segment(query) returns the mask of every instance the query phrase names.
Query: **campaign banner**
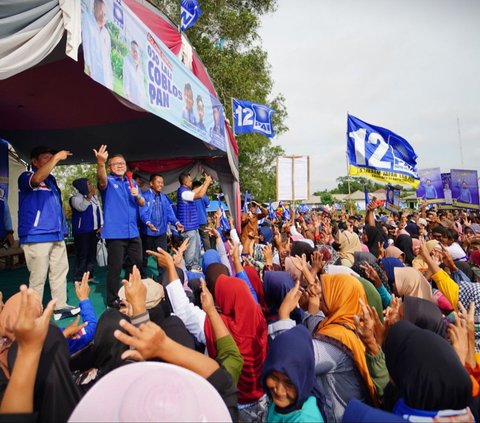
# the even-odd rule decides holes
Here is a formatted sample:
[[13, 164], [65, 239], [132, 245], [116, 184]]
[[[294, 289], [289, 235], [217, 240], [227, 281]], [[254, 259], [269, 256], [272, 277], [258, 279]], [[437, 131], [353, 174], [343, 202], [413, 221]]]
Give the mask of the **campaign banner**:
[[450, 169], [451, 178], [452, 204], [457, 207], [473, 209], [479, 209], [479, 203], [478, 180], [477, 170]]
[[232, 109], [234, 124], [234, 134], [241, 134], [255, 132], [260, 133], [270, 138], [274, 137], [274, 131], [272, 123], [272, 118], [274, 110], [265, 105], [255, 103], [245, 100], [239, 100], [232, 98]]
[[451, 187], [451, 174], [449, 173], [441, 173], [441, 177], [443, 190], [444, 198], [444, 204], [448, 205], [452, 205], [453, 201], [453, 199]]
[[349, 165], [348, 171], [349, 175], [368, 177], [372, 179], [393, 184], [404, 184], [417, 188], [419, 184], [419, 178], [417, 172], [416, 154], [408, 141], [387, 129], [369, 124], [351, 115], [347, 116], [347, 153]]
[[442, 182], [441, 172], [440, 168], [429, 168], [427, 169], [420, 169], [418, 172], [420, 179], [420, 184], [416, 192], [417, 198], [422, 199], [431, 204], [438, 203], [445, 203], [444, 192]]
[[215, 148], [226, 151], [226, 137], [224, 111], [220, 103], [201, 82], [170, 50], [148, 27], [146, 23], [142, 22], [122, 0], [82, 0], [82, 33], [85, 67], [84, 72], [96, 81], [137, 106], [156, 115], [182, 129]]
[[390, 211], [393, 212], [398, 213], [400, 209], [400, 190], [390, 185], [388, 185], [386, 189], [386, 193], [385, 208]]
[[8, 147], [9, 145], [7, 141], [0, 139], [0, 201], [8, 201], [9, 174], [9, 162]]

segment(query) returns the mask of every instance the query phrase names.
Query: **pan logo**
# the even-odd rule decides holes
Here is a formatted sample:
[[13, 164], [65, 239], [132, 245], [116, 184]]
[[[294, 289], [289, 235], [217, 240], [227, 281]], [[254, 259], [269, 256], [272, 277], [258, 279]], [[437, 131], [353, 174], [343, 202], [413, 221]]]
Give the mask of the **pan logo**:
[[115, 0], [115, 1], [113, 5], [113, 11], [114, 23], [123, 30], [124, 28], [124, 13], [123, 9], [122, 0]]
[[267, 135], [272, 135], [273, 133], [271, 121], [271, 117], [273, 110], [269, 108], [262, 105], [256, 104], [252, 104], [252, 108], [254, 112], [253, 130], [261, 131]]

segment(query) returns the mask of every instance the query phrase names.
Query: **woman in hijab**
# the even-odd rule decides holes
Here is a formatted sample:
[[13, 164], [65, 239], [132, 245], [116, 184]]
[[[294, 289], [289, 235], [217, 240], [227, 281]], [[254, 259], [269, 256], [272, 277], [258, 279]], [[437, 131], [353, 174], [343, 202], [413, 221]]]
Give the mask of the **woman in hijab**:
[[425, 299], [434, 302], [432, 291], [432, 287], [422, 274], [422, 273], [415, 269], [410, 267], [395, 267], [394, 272], [395, 288], [399, 296], [405, 296], [407, 295]]
[[375, 226], [366, 225], [363, 233], [362, 240], [367, 246], [370, 252], [377, 258], [379, 258], [380, 250], [380, 246], [383, 246], [385, 239], [381, 231]]
[[452, 347], [447, 341], [431, 331], [419, 328], [407, 321], [400, 321], [391, 327], [387, 335], [384, 346], [387, 367], [392, 380], [399, 392], [400, 396], [393, 409], [393, 413], [400, 415], [408, 420], [417, 418], [432, 419], [436, 417], [445, 416], [459, 419], [455, 421], [468, 421], [471, 416], [469, 406], [472, 400], [472, 383], [469, 376]]
[[404, 262], [405, 258], [405, 256], [404, 252], [397, 247], [393, 245], [391, 245], [385, 249], [384, 258], [395, 258], [403, 262]]
[[256, 268], [247, 264], [244, 268], [245, 273], [246, 273], [249, 280], [250, 280], [251, 284], [257, 295], [258, 302], [262, 309], [262, 311], [266, 312], [268, 308], [265, 299], [264, 284], [262, 281]]
[[399, 235], [395, 241], [394, 245], [398, 248], [404, 253], [405, 257], [404, 262], [408, 265], [412, 265], [412, 261], [413, 261], [415, 257], [413, 252], [413, 248], [412, 239], [409, 235]]
[[321, 298], [321, 308], [326, 317], [319, 325], [314, 336], [314, 347], [316, 366], [315, 371], [323, 393], [327, 399], [327, 404], [324, 410], [327, 421], [339, 421], [349, 400], [355, 398], [371, 403], [376, 402], [376, 395], [373, 381], [368, 369], [365, 347], [355, 333], [354, 316], [361, 313], [360, 299], [366, 304], [367, 300], [361, 284], [353, 275], [322, 275], [321, 280], [322, 293]]
[[391, 257], [387, 257], [383, 259], [382, 259], [380, 263], [384, 270], [387, 277], [388, 283], [389, 289], [390, 287], [390, 293], [394, 291], [395, 280], [394, 269], [398, 267], [399, 268], [404, 267], [404, 263], [398, 259], [396, 258]]
[[[271, 344], [262, 372], [261, 379], [264, 387], [271, 401], [266, 421], [271, 422], [324, 422], [323, 416], [320, 411], [323, 397], [315, 377], [315, 362], [311, 336], [305, 327], [298, 325], [284, 332], [275, 338]], [[296, 345], [296, 350], [292, 352], [292, 345]]]
[[[50, 324], [42, 351], [36, 377], [34, 391], [34, 410], [37, 414], [37, 421], [42, 422], [66, 422], [77, 404], [80, 401], [81, 395], [80, 391], [74, 382], [70, 372], [69, 363], [70, 354], [66, 340], [61, 331], [57, 326]], [[8, 355], [8, 360], [9, 368], [13, 369], [17, 354], [18, 345], [14, 343], [11, 348]]]
[[[268, 308], [267, 323], [273, 322], [278, 320], [278, 310], [286, 294], [294, 287], [295, 283], [289, 273], [281, 271], [267, 271], [264, 275], [264, 286], [266, 301]], [[297, 308], [289, 315], [297, 324], [302, 323], [304, 315], [303, 309]]]
[[448, 339], [447, 334], [447, 330], [448, 324], [438, 306], [432, 302], [424, 299], [411, 296], [405, 296], [403, 300], [403, 319], [412, 323], [422, 329], [430, 330], [445, 339]]

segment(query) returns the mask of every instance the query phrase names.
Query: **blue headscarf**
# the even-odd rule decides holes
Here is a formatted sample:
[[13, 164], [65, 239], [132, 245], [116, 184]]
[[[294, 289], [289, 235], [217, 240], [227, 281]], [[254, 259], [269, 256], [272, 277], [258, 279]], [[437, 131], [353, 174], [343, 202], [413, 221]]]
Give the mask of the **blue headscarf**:
[[391, 257], [383, 258], [380, 262], [384, 269], [388, 279], [388, 283], [393, 293], [393, 288], [395, 284], [394, 269], [394, 268], [399, 267], [404, 267], [404, 266], [403, 262], [396, 258]]
[[[267, 319], [268, 322], [278, 321], [278, 311], [282, 302], [289, 290], [294, 287], [295, 283], [292, 277], [289, 273], [282, 271], [266, 271], [263, 278], [265, 298], [268, 307], [269, 307]], [[303, 321], [304, 313], [302, 309], [297, 308], [289, 315], [298, 324]]]
[[202, 260], [202, 268], [204, 275], [205, 273], [207, 268], [210, 264], [215, 263], [222, 263], [220, 256], [217, 250], [215, 249], [208, 249], [204, 254]]
[[[323, 396], [317, 383], [315, 373], [315, 360], [311, 335], [303, 325], [298, 325], [277, 336], [270, 345], [261, 376], [261, 380], [266, 392], [270, 397], [270, 391], [266, 386], [266, 378], [274, 371], [280, 372], [286, 375], [295, 387], [297, 392], [297, 399], [292, 408], [297, 409], [301, 408], [306, 400], [311, 396], [317, 397], [317, 404], [322, 410]], [[292, 350], [292, 346], [295, 346], [295, 350]]]

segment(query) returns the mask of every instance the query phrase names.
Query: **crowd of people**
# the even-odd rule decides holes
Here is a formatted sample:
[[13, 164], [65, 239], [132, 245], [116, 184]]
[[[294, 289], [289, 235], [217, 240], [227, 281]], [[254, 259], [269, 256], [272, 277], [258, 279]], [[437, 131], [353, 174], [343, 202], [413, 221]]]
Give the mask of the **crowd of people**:
[[[369, 203], [365, 215], [285, 205], [273, 210], [251, 200], [243, 211], [237, 230], [233, 217], [216, 211], [210, 224], [206, 212], [206, 193], [213, 180], [207, 175], [200, 183], [187, 174], [180, 174], [176, 205], [163, 194], [163, 175], [151, 174], [148, 188], [139, 189], [122, 155], [108, 155], [107, 145], [93, 151], [97, 162], [97, 181], [76, 180], [77, 195], [71, 199], [76, 252], [75, 291], [79, 301], [78, 309], [66, 304], [66, 278], [68, 263], [64, 241], [65, 227], [59, 189], [51, 171], [71, 153], [39, 147], [32, 151], [32, 169], [20, 176], [19, 231], [31, 281], [5, 303], [0, 313], [0, 388], [2, 392], [0, 420], [35, 421], [148, 421], [337, 422], [405, 421], [464, 422], [478, 420], [480, 409], [480, 284], [480, 214], [466, 210], [437, 210], [422, 202], [419, 211], [391, 213], [379, 208], [376, 200]], [[107, 309], [98, 318], [88, 297], [96, 265], [90, 252], [100, 233], [108, 249]], [[43, 309], [43, 288], [48, 272], [53, 300]], [[146, 258], [154, 257], [159, 270], [155, 280], [146, 273]], [[60, 329], [50, 318], [59, 319], [81, 314], [72, 324]]]

